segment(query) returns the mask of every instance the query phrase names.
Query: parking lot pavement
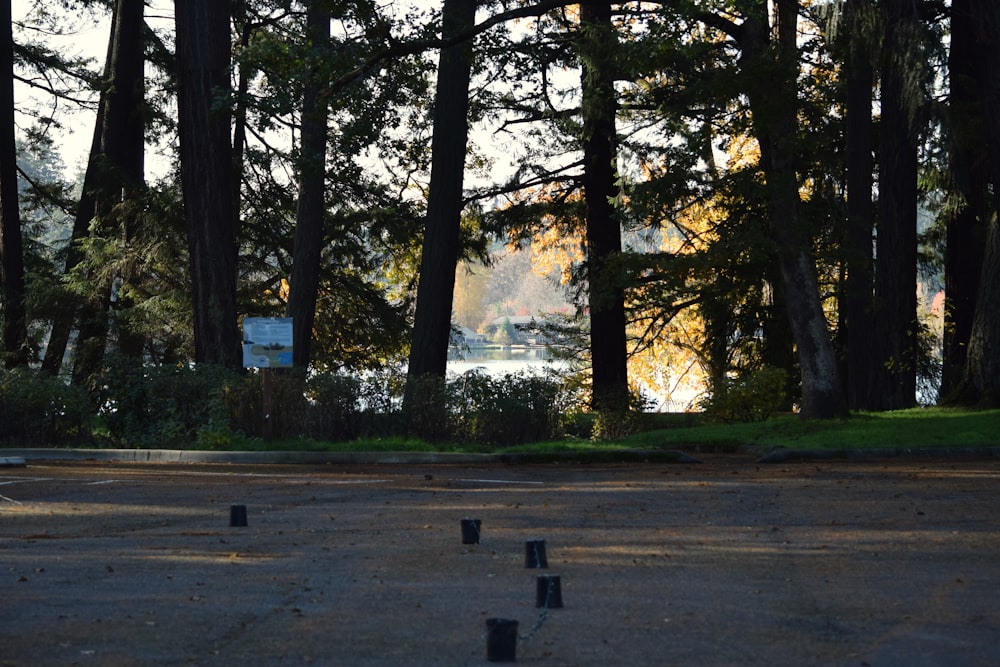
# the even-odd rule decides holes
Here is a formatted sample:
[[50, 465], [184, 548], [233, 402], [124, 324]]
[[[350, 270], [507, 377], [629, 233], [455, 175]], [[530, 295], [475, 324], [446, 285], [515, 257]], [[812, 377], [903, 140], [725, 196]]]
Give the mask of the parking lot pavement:
[[[1000, 581], [1000, 463], [993, 461], [829, 461], [761, 465], [744, 456], [709, 456], [700, 464], [456, 464], [326, 465], [150, 464], [43, 460], [0, 469], [0, 559], [4, 594], [0, 614], [0, 665], [14, 665], [473, 665], [488, 664], [486, 620], [517, 620], [516, 662], [541, 665], [1000, 665], [1000, 616], [994, 600]], [[560, 577], [562, 608], [536, 607], [542, 574]], [[463, 544], [460, 523], [467, 517], [481, 520], [480, 543]], [[527, 568], [527, 548], [542, 543], [548, 568]], [[233, 505], [246, 508], [246, 526], [230, 526]]]

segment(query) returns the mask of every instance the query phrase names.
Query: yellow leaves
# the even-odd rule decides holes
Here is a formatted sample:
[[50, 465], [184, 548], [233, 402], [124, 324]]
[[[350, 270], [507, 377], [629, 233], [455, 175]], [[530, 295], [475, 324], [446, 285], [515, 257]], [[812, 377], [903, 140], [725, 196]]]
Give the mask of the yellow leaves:
[[[704, 322], [696, 308], [688, 308], [674, 317], [659, 330], [645, 348], [629, 357], [628, 370], [630, 380], [639, 385], [662, 403], [656, 408], [671, 411], [686, 411], [693, 410], [698, 399], [705, 390], [707, 375], [697, 351], [704, 348], [705, 340]], [[647, 321], [634, 323], [629, 332], [630, 339], [650, 332], [642, 330], [652, 324]]]
[[573, 266], [584, 261], [584, 241], [581, 235], [571, 234], [567, 235], [555, 227], [546, 227], [541, 233], [536, 235], [531, 241], [532, 261], [532, 271], [538, 275], [546, 277], [558, 272], [561, 285], [567, 285], [570, 280]]
[[730, 138], [726, 150], [726, 155], [729, 166], [735, 170], [742, 168], [759, 164], [760, 156], [760, 148], [758, 143], [756, 137], [745, 135], [737, 135]]

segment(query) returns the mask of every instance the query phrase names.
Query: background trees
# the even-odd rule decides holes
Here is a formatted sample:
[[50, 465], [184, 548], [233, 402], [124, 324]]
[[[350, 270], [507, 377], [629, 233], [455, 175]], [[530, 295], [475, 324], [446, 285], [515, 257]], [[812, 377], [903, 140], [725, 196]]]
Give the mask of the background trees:
[[[88, 81], [100, 101], [92, 154], [72, 233], [51, 239], [53, 252], [36, 252], [38, 239], [28, 234], [24, 290], [13, 266], [4, 278], [5, 355], [24, 364], [33, 339], [47, 340], [44, 368], [57, 373], [68, 343], [77, 384], [100, 374], [106, 349], [150, 364], [189, 361], [239, 368], [239, 315], [291, 315], [296, 321], [296, 364], [320, 369], [375, 368], [408, 357], [410, 373], [443, 376], [454, 300], [452, 294], [464, 223], [480, 246], [529, 247], [559, 258], [555, 275], [573, 304], [594, 410], [622, 410], [658, 365], [698, 365], [712, 390], [765, 367], [780, 368], [789, 382], [788, 400], [806, 417], [832, 417], [850, 408], [894, 409], [915, 403], [923, 340], [918, 293], [918, 207], [941, 210], [940, 242], [948, 297], [943, 387], [965, 401], [989, 400], [995, 386], [993, 219], [991, 168], [994, 16], [979, 0], [953, 1], [949, 15], [931, 0], [848, 0], [847, 4], [714, 0], [680, 3], [557, 2], [416, 4], [329, 0], [235, 3], [232, 17], [217, 3], [183, 0], [145, 16], [136, 0], [119, 0], [110, 19], [111, 46], [98, 75], [81, 63], [39, 57], [19, 29], [10, 67], [79, 73], [76, 79], [49, 78], [52, 98], [76, 99], [69, 81]], [[146, 184], [142, 139], [147, 152], [165, 151], [159, 174]], [[34, 193], [67, 204], [59, 191], [33, 182]], [[11, 196], [5, 192], [4, 232], [22, 227], [6, 209]], [[22, 255], [4, 235], [4, 265]], [[941, 35], [954, 31], [947, 62]], [[53, 260], [67, 269], [58, 285]], [[175, 23], [158, 19], [175, 8]], [[177, 113], [170, 92], [176, 75]]]

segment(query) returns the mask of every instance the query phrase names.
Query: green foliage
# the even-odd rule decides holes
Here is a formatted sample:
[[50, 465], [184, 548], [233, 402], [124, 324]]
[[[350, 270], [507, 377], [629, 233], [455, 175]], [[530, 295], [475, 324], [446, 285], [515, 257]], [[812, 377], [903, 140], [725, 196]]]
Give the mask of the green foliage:
[[[395, 407], [400, 404], [405, 375], [396, 367], [387, 366], [384, 370], [361, 374], [329, 373], [312, 373], [307, 380], [299, 370], [271, 372], [271, 409], [268, 417], [272, 436], [276, 439], [300, 439], [329, 442], [346, 442], [361, 438], [381, 437], [398, 434], [403, 430]], [[231, 427], [248, 437], [259, 438], [264, 436], [263, 373], [249, 373], [239, 382], [226, 387], [223, 399]]]
[[653, 447], [668, 448], [693, 446], [731, 450], [742, 447], [766, 450], [785, 448], [800, 450], [849, 450], [942, 447], [951, 448], [997, 446], [997, 434], [1000, 427], [1000, 410], [976, 410], [928, 408], [876, 413], [854, 413], [845, 419], [829, 420], [804, 420], [795, 415], [777, 415], [764, 422], [748, 423], [709, 423], [660, 429], [631, 436], [623, 442], [637, 448]]
[[406, 406], [400, 417], [405, 435], [412, 437], [417, 437], [434, 442], [448, 440], [451, 433], [451, 416], [448, 411], [448, 385], [441, 378], [431, 375], [426, 375], [421, 377], [407, 378], [405, 385], [408, 399], [402, 403]]
[[20, 368], [11, 370], [0, 370], [0, 442], [13, 446], [57, 445], [86, 443], [90, 441], [91, 413], [89, 401], [85, 392], [56, 378], [38, 371]]
[[563, 417], [568, 411], [570, 398], [564, 385], [557, 378], [523, 373], [492, 376], [480, 369], [473, 369], [454, 379], [448, 385], [448, 398], [452, 404], [451, 412], [455, 419], [453, 437], [493, 447], [507, 446], [559, 437], [563, 434]]
[[751, 423], [765, 421], [782, 406], [785, 399], [785, 389], [787, 374], [783, 369], [765, 367], [758, 370], [746, 372], [737, 378], [726, 378], [712, 387], [710, 395], [702, 401], [701, 407], [709, 418], [725, 422], [736, 422]]
[[100, 393], [100, 412], [109, 437], [114, 445], [141, 448], [189, 448], [194, 444], [201, 448], [223, 448], [231, 441], [240, 437], [231, 427], [224, 396], [240, 382], [239, 376], [220, 367], [185, 365], [140, 367], [130, 360], [117, 356], [108, 359]]
[[322, 440], [353, 439], [358, 436], [361, 412], [359, 399], [362, 380], [355, 376], [336, 374], [317, 374], [308, 381], [306, 388], [306, 397], [309, 402], [313, 416], [309, 423], [309, 437]]
[[613, 441], [618, 440], [634, 432], [635, 428], [636, 413], [629, 410], [616, 411], [610, 410], [596, 412], [594, 416], [592, 438], [596, 440]]

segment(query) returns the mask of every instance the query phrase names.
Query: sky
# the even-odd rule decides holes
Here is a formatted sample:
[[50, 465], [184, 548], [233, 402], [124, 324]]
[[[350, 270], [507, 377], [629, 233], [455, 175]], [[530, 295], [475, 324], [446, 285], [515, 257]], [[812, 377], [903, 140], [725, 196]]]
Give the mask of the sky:
[[[65, 56], [76, 56], [92, 58], [97, 68], [103, 67], [110, 35], [110, 17], [84, 14], [69, 14], [62, 26], [66, 31], [64, 35], [28, 35], [33, 39], [46, 42]], [[92, 110], [75, 110], [71, 112], [67, 104], [57, 106], [57, 115], [64, 127], [60, 130], [54, 130], [57, 145], [67, 171], [67, 177], [71, 178], [75, 172], [85, 168], [96, 120], [96, 112]], [[36, 5], [43, 5], [51, 9], [52, 4], [43, 0], [12, 0], [12, 16], [15, 24], [30, 13]], [[168, 0], [154, 0], [146, 8], [147, 21], [155, 21], [158, 17], [171, 16], [163, 6], [169, 4]], [[23, 104], [32, 93], [28, 86], [15, 82], [15, 106]], [[155, 178], [164, 168], [158, 168], [154, 155], [150, 153], [147, 157], [147, 170], [149, 176]], [[19, 116], [16, 121], [20, 125], [31, 120]], [[50, 111], [55, 107], [47, 106]]]

